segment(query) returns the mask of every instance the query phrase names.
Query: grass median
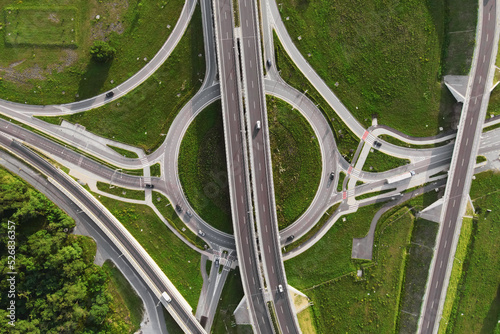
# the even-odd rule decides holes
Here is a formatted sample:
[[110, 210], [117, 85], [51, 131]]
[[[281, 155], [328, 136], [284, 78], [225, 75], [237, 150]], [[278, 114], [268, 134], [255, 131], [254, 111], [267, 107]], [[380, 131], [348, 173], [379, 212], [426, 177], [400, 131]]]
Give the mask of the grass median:
[[145, 191], [128, 189], [111, 185], [103, 182], [98, 181], [97, 184], [97, 188], [102, 191], [113, 195], [130, 199], [141, 200], [145, 200]]
[[78, 123], [85, 126], [87, 130], [102, 136], [142, 148], [148, 153], [160, 146], [171, 124], [180, 110], [192, 97], [201, 86], [205, 70], [203, 35], [200, 9], [198, 4], [188, 28], [168, 59], [149, 79], [125, 96], [104, 106], [89, 111], [60, 117], [74, 123]]
[[[0, 0], [0, 7], [3, 11], [1, 26], [5, 33], [5, 43], [0, 43], [0, 68], [2, 72], [0, 83], [0, 97], [12, 101], [34, 104], [55, 104], [72, 102], [88, 98], [112, 89], [130, 77], [147, 64], [160, 49], [171, 33], [179, 17], [184, 4], [183, 0], [158, 1], [124, 0], [109, 1], [65, 0], [44, 1], [40, 0], [22, 1]], [[113, 60], [106, 63], [99, 63], [91, 59], [90, 49], [95, 40], [106, 40], [116, 51]]]
[[375, 149], [371, 149], [363, 166], [362, 170], [372, 172], [381, 172], [386, 171], [402, 166], [409, 164], [411, 160], [403, 159], [388, 155], [379, 151]]
[[[451, 18], [447, 14], [449, 9], [445, 1], [423, 2], [405, 2], [397, 5], [368, 1], [356, 3], [349, 1], [332, 2], [316, 0], [305, 1], [295, 0], [283, 0], [280, 9], [282, 19], [294, 43], [306, 59], [356, 118], [366, 127], [371, 126], [372, 114], [377, 114], [379, 123], [385, 124], [411, 135], [418, 136], [435, 135], [440, 127], [449, 128], [452, 112], [453, 98], [441, 82], [442, 68], [455, 54], [449, 51], [447, 59], [443, 59], [444, 51], [448, 49], [445, 39], [445, 23]], [[466, 14], [466, 10], [455, 10], [454, 15]], [[464, 19], [474, 19], [474, 15], [465, 15]], [[449, 8], [455, 7], [455, 3], [450, 3]], [[458, 53], [460, 59], [465, 58]]]

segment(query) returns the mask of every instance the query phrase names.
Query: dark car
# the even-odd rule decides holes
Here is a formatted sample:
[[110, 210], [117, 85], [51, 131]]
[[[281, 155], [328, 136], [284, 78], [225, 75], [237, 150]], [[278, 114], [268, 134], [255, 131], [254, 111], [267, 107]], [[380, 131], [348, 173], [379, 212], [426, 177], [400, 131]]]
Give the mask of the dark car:
[[270, 67], [271, 67], [271, 63], [272, 64], [270, 60], [268, 58], [267, 62], [267, 66]]
[[374, 147], [376, 148], [380, 148], [382, 144], [383, 143], [377, 142], [379, 141], [374, 141]]
[[289, 235], [291, 236], [287, 237], [287, 241], [289, 242], [293, 241], [294, 237], [294, 235]]
[[113, 91], [109, 91], [111, 92], [106, 93], [106, 98], [110, 98], [114, 96], [114, 92]]
[[148, 188], [153, 189], [154, 187], [154, 185], [152, 184], [145, 184], [145, 187]]
[[334, 180], [335, 174], [334, 172], [331, 172], [330, 177], [329, 176], [330, 180]]
[[183, 210], [181, 206], [177, 204], [176, 206], [176, 210], [179, 212], [182, 212]]

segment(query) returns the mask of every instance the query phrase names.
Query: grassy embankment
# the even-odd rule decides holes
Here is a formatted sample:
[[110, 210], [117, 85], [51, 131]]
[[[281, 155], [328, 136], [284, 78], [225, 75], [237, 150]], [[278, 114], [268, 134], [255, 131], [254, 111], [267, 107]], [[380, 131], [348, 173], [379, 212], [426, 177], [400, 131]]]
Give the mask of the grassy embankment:
[[197, 234], [193, 233], [190, 229], [186, 227], [184, 222], [180, 219], [175, 210], [172, 206], [169, 200], [163, 195], [155, 191], [153, 194], [153, 202], [155, 206], [158, 210], [169, 223], [181, 234], [190, 242], [197, 247], [201, 249], [205, 249], [206, 244]]
[[223, 290], [221, 296], [217, 309], [212, 328], [212, 333], [243, 334], [248, 334], [252, 333], [252, 328], [248, 325], [236, 325], [235, 320], [233, 315], [234, 311], [243, 297], [244, 295], [239, 269], [238, 268], [229, 273]]
[[140, 329], [140, 324], [142, 320], [144, 312], [144, 306], [141, 299], [125, 277], [112, 261], [106, 260], [102, 267], [109, 277], [108, 288], [114, 300], [116, 307], [115, 311], [122, 319], [126, 319], [131, 324], [130, 333], [134, 333]]
[[[0, 0], [0, 6], [3, 10], [1, 26], [5, 33], [5, 43], [0, 43], [0, 68], [2, 68], [2, 78], [0, 82], [0, 98], [23, 103], [38, 104], [54, 104], [71, 102], [89, 98], [111, 89], [129, 78], [153, 58], [170, 34], [179, 16], [185, 1], [178, 0], [155, 2], [147, 2], [139, 0], [121, 1], [53, 0], [49, 2], [40, 0], [24, 1]], [[97, 63], [91, 59], [90, 48], [95, 40], [107, 40], [116, 51], [115, 59], [106, 63]]]
[[168, 277], [191, 306], [195, 309], [197, 304], [202, 285], [202, 279], [200, 271], [200, 256], [198, 253], [187, 246], [168, 229], [149, 206], [121, 202], [100, 195], [99, 199], [108, 209], [127, 229], [142, 246]]
[[[452, 71], [456, 75], [455, 68], [465, 68], [474, 46], [469, 43], [463, 44], [463, 34], [457, 34], [458, 25], [475, 27], [475, 14], [468, 15], [469, 7], [463, 10], [453, 2], [447, 6], [445, 0], [431, 3], [417, 2], [407, 2], [399, 4], [396, 11], [392, 4], [381, 4], [375, 1], [366, 1], [354, 4], [350, 1], [331, 2], [315, 0], [308, 1], [286, 0], [280, 8], [285, 25], [296, 45], [307, 60], [333, 91], [360, 122], [367, 127], [371, 124], [372, 115], [377, 113], [379, 122], [414, 136], [425, 136], [437, 134], [439, 126], [448, 129], [450, 124], [453, 98], [441, 82], [442, 74]], [[456, 45], [467, 46], [463, 54], [456, 52]], [[453, 15], [460, 15], [460, 21], [451, 19]], [[403, 110], [406, 117], [400, 117]], [[445, 22], [454, 22], [448, 26]]]
[[[105, 137], [143, 148], [148, 153], [152, 151], [162, 143], [165, 137], [160, 134], [166, 134], [175, 117], [183, 106], [187, 103], [199, 88], [205, 72], [204, 49], [201, 16], [199, 5], [194, 13], [190, 24], [181, 40], [168, 59], [156, 72], [141, 85], [125, 96], [109, 104], [89, 111], [60, 117], [74, 123], [78, 123], [85, 126], [87, 130]], [[52, 122], [58, 123], [60, 119], [52, 117]], [[161, 24], [162, 28], [168, 20], [164, 20]], [[48, 121], [47, 116], [43, 120]], [[162, 31], [168, 29], [158, 29]]]
[[[341, 332], [393, 332], [396, 327], [399, 304], [403, 282], [404, 269], [407, 258], [406, 249], [410, 244], [410, 239], [414, 221], [412, 212], [432, 203], [436, 199], [435, 194], [431, 193], [415, 198], [383, 215], [377, 226], [373, 261], [355, 260], [351, 259], [352, 238], [366, 236], [372, 217], [381, 206], [380, 204], [359, 208], [357, 212], [346, 216], [346, 221], [339, 220], [321, 240], [306, 252], [290, 260], [285, 263], [289, 283], [307, 294], [313, 301], [312, 311], [317, 332], [330, 332], [332, 327]], [[359, 268], [363, 270], [363, 277], [357, 279], [356, 272]], [[413, 207], [413, 211], [407, 209]]]
[[438, 224], [433, 222], [421, 219], [416, 219], [414, 223], [411, 239], [411, 243], [407, 247], [408, 254], [405, 267], [405, 276], [399, 311], [398, 329], [400, 333], [415, 333], [417, 330], [418, 321], [421, 309], [421, 305], [428, 277], [428, 271], [433, 254], [433, 249], [435, 242], [438, 229]]
[[[500, 234], [500, 227], [498, 223], [500, 219], [500, 196], [497, 188], [500, 183], [500, 174], [492, 172], [486, 172], [476, 175], [476, 180], [473, 181], [470, 194], [476, 210], [476, 221], [467, 221], [461, 235], [461, 243], [458, 255], [462, 257], [459, 263], [455, 262], [453, 270], [452, 281], [456, 287], [455, 291], [448, 289], [453, 293], [447, 298], [445, 311], [449, 314], [447, 321], [446, 333], [492, 333], [496, 330], [500, 308], [500, 298], [497, 290], [500, 285], [500, 249], [496, 247]], [[449, 302], [450, 297], [455, 299]], [[444, 328], [446, 322], [441, 324]], [[453, 306], [448, 305], [452, 302]]]

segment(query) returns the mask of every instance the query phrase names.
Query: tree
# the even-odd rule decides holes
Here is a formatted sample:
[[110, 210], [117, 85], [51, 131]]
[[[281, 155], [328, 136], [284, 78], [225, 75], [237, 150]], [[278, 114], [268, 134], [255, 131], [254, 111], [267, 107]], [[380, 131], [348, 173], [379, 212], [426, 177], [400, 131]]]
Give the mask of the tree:
[[92, 58], [98, 62], [100, 62], [104, 63], [109, 61], [112, 60], [116, 53], [116, 49], [110, 46], [107, 42], [98, 40], [99, 41], [94, 41], [94, 43], [90, 50], [90, 52], [92, 56]]

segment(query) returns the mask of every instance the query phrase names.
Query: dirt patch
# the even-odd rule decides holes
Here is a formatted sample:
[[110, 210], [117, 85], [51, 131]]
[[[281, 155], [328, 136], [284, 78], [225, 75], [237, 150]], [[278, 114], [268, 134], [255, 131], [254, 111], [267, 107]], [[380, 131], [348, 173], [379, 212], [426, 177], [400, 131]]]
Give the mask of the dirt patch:
[[48, 16], [48, 20], [55, 23], [59, 23], [60, 21], [60, 20], [57, 15], [57, 13], [50, 13]]
[[[92, 39], [99, 40], [103, 40], [107, 41], [110, 33], [113, 32], [120, 34], [124, 33], [125, 28], [122, 22], [122, 17], [127, 11], [129, 4], [127, 0], [115, 0], [117, 1], [106, 3], [98, 3], [90, 13], [90, 19], [94, 22], [91, 28], [91, 33]], [[99, 19], [95, 18], [99, 15]]]

